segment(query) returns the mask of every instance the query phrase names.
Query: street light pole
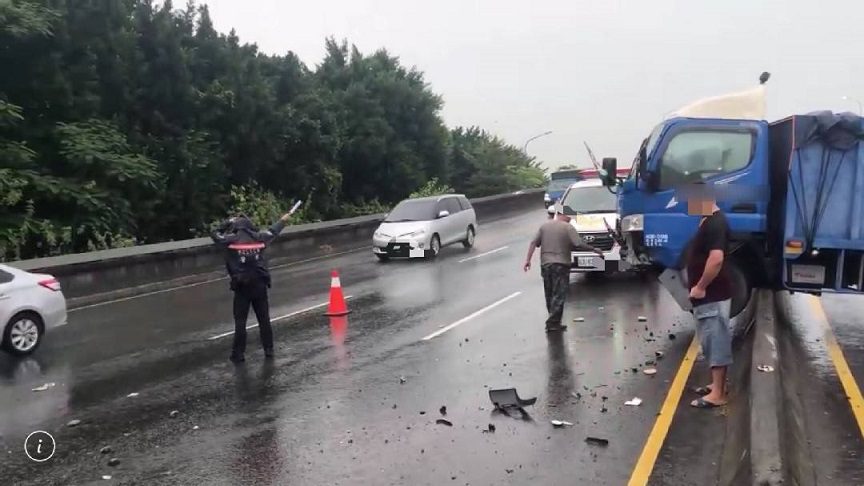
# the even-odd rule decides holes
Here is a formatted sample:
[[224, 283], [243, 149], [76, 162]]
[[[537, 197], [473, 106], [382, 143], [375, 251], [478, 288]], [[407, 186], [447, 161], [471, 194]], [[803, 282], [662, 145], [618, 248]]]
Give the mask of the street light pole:
[[529, 143], [534, 140], [540, 138], [544, 136], [550, 135], [553, 131], [546, 131], [546, 132], [539, 134], [528, 139], [525, 143], [523, 147], [523, 154], [524, 152], [527, 156], [527, 148]]
[[842, 99], [846, 101], [854, 101], [858, 104], [859, 110], [859, 116], [860, 116], [864, 115], [864, 105], [860, 100], [847, 96], [843, 96]]

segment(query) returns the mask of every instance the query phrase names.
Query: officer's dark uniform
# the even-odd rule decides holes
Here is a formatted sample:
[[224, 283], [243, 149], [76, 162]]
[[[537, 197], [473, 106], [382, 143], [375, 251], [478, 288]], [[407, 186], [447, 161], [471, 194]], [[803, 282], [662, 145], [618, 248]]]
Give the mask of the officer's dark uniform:
[[268, 291], [271, 281], [263, 251], [270, 242], [284, 229], [285, 223], [281, 221], [276, 222], [269, 230], [261, 232], [246, 217], [238, 217], [233, 222], [226, 221], [210, 234], [214, 242], [224, 247], [226, 251], [225, 261], [230, 280], [230, 287], [234, 294], [233, 312], [235, 323], [235, 331], [231, 361], [243, 361], [246, 345], [246, 325], [250, 305], [254, 309], [259, 325], [261, 343], [267, 357], [273, 357], [273, 336], [269, 313]]

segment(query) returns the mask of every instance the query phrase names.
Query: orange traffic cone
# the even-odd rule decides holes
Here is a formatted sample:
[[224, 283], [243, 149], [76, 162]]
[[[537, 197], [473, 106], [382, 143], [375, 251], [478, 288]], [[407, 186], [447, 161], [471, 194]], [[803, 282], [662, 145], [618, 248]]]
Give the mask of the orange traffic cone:
[[331, 273], [331, 278], [330, 299], [328, 309], [325, 315], [328, 316], [342, 316], [346, 315], [350, 312], [347, 307], [343, 293], [339, 276], [338, 271], [334, 269]]

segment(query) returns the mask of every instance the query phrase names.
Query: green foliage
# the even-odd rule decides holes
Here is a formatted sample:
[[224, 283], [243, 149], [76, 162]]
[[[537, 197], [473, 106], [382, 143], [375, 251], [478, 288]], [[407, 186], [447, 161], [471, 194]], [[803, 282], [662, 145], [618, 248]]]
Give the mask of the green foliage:
[[207, 8], [190, 3], [178, 11], [172, 1], [134, 0], [91, 1], [0, 0], [0, 66], [8, 67], [0, 78], [0, 261], [194, 237], [204, 234], [213, 222], [236, 210], [248, 213], [260, 225], [270, 224], [297, 199], [305, 200], [294, 222], [313, 221], [383, 212], [407, 195], [459, 191], [472, 197], [536, 186], [543, 172], [530, 156], [477, 128], [447, 130], [441, 119], [442, 98], [431, 90], [420, 70], [406, 67], [384, 48], [366, 55], [344, 41], [325, 39], [326, 58], [315, 68], [306, 67], [293, 52], [278, 56], [263, 55], [255, 45], [242, 44], [233, 31], [225, 35], [215, 30]]
[[456, 191], [451, 187], [439, 182], [438, 178], [433, 178], [424, 185], [409, 195], [409, 198], [416, 198], [436, 196], [438, 195], [454, 193]]
[[242, 186], [231, 186], [231, 203], [228, 217], [244, 214], [259, 227], [267, 227], [279, 219], [289, 208], [291, 201], [284, 200], [272, 192], [263, 190], [257, 183], [253, 182], [248, 185]]

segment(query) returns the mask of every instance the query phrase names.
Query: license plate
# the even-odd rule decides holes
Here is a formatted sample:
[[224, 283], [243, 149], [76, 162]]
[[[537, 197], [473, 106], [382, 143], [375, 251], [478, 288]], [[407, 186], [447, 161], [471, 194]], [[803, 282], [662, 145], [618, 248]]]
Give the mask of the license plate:
[[577, 266], [582, 267], [593, 267], [594, 265], [595, 257], [587, 256], [583, 256], [585, 257], [577, 257]]
[[395, 250], [399, 250], [401, 247], [398, 245], [394, 245], [393, 248]]
[[817, 285], [824, 285], [825, 281], [825, 267], [817, 265], [797, 265], [793, 264], [791, 267], [791, 281], [794, 283], [799, 283]]

